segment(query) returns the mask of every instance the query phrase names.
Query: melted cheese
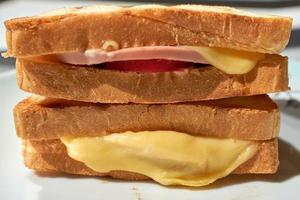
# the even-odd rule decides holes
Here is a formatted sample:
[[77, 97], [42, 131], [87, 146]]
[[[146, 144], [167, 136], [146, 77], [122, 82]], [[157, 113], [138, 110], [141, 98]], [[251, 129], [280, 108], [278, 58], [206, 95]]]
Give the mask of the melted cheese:
[[135, 133], [131, 132], [127, 132], [120, 134], [115, 134], [99, 137], [75, 137], [69, 136], [60, 138], [67, 148], [69, 156], [74, 159], [82, 162], [90, 168], [98, 172], [109, 172], [113, 170], [121, 170], [143, 174], [164, 185], [204, 186], [214, 181], [227, 175], [233, 171], [240, 165], [249, 159], [256, 153], [257, 145], [255, 142], [230, 139], [222, 139], [199, 137], [172, 131], [145, 131]]
[[252, 70], [255, 67], [259, 60], [263, 59], [265, 55], [261, 53], [253, 52], [242, 51], [230, 49], [222, 48], [205, 47], [191, 46], [186, 46], [187, 48], [192, 49], [193, 49], [199, 52], [204, 59], [209, 63], [220, 70], [228, 74], [245, 74]]

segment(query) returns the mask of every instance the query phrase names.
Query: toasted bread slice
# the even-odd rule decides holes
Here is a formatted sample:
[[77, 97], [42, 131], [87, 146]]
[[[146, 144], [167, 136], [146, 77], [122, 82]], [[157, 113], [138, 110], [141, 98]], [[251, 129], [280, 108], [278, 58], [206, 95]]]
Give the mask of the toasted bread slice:
[[218, 47], [265, 53], [279, 53], [284, 49], [288, 42], [291, 31], [292, 19], [288, 17], [268, 16], [257, 15], [227, 7], [193, 5], [165, 6], [154, 5], [131, 7], [123, 7], [96, 5], [96, 6], [71, 8], [63, 9], [32, 17], [16, 18], [5, 22], [8, 49], [7, 56], [18, 56], [16, 57], [50, 54], [64, 52], [84, 51], [87, 49], [101, 49], [106, 41], [113, 41], [117, 43], [120, 48], [124, 48], [146, 46], [170, 46], [185, 45]]
[[36, 140], [47, 139], [54, 139], [69, 135], [78, 136], [98, 136], [129, 131], [139, 132], [140, 131], [171, 130], [186, 133], [193, 135], [199, 135], [213, 137], [245, 139], [246, 140], [267, 140], [276, 137], [279, 131], [279, 111], [276, 104], [266, 95], [261, 96], [241, 97], [211, 101], [206, 101], [190, 103], [166, 104], [147, 105], [145, 104], [97, 104], [54, 99], [39, 97], [31, 97], [21, 102], [15, 107], [14, 112], [15, 123], [18, 136], [24, 139]]
[[[27, 167], [33, 169], [37, 171], [46, 172], [64, 172], [72, 174], [88, 175], [93, 176], [109, 176], [120, 179], [131, 180], [144, 180], [149, 178], [143, 175], [131, 172], [121, 171], [114, 171], [107, 173], [102, 173], [96, 172], [86, 166], [81, 162], [74, 160], [68, 156], [66, 148], [60, 140], [56, 139], [52, 140], [43, 140], [37, 141], [23, 140], [23, 152], [24, 162]], [[265, 174], [276, 173], [279, 164], [278, 157], [278, 148], [277, 139], [274, 139], [266, 141], [259, 141], [259, 148], [256, 154], [249, 160], [244, 163], [236, 169], [233, 173], [238, 174], [245, 174], [249, 173], [256, 174]]]
[[126, 103], [130, 102], [137, 103], [169, 103], [206, 100], [224, 98], [236, 96], [248, 96], [283, 91], [288, 90], [287, 58], [277, 55], [267, 55], [253, 70], [246, 74], [240, 75], [232, 75], [226, 74], [211, 66], [190, 69], [185, 71], [178, 72], [146, 73], [128, 72], [112, 70], [107, 70], [95, 67], [79, 66], [75, 66], [48, 61], [40, 59], [27, 59], [19, 58], [16, 63], [17, 71], [17, 78], [19, 87], [25, 91], [48, 97], [58, 98], [89, 102], [114, 103]]

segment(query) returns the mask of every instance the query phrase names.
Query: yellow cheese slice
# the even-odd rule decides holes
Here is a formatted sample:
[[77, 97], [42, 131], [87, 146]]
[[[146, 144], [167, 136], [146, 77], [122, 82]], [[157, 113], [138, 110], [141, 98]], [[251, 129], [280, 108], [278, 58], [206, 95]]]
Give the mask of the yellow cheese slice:
[[186, 46], [184, 47], [189, 48], [198, 51], [205, 60], [212, 65], [222, 71], [228, 74], [245, 74], [249, 72], [255, 67], [259, 60], [263, 59], [265, 55], [265, 54], [254, 52], [250, 52], [230, 49], [222, 48], [207, 47], [193, 46]]
[[144, 131], [142, 132], [127, 132], [119, 134], [115, 134], [99, 137], [75, 137], [69, 136], [60, 138], [67, 148], [69, 156], [74, 159], [82, 162], [90, 168], [98, 172], [109, 172], [113, 170], [121, 170], [143, 174], [164, 185], [204, 186], [212, 182], [229, 174], [255, 154], [258, 146], [255, 142], [232, 139], [222, 139], [199, 137], [172, 131]]

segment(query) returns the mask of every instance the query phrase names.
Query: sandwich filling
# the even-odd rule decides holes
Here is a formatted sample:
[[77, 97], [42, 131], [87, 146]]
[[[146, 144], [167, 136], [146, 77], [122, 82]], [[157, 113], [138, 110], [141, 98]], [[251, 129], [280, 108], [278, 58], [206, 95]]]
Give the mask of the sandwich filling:
[[252, 141], [239, 140], [233, 139], [222, 139], [193, 136], [183, 133], [172, 131], [144, 131], [140, 132], [128, 132], [117, 134], [117, 133], [99, 137], [77, 137], [69, 136], [61, 138], [67, 149], [69, 157], [84, 163], [88, 167], [95, 171], [105, 173], [116, 170], [128, 171], [143, 174], [164, 185], [204, 186], [213, 182], [218, 179], [226, 176], [232, 172], [243, 163], [250, 159], [257, 152], [257, 143]]
[[[152, 46], [118, 49], [119, 48], [117, 44], [112, 43], [111, 45], [104, 48], [112, 47], [115, 50], [109, 51], [101, 49], [91, 49], [84, 52], [61, 53], [54, 55], [58, 60], [65, 63], [79, 65], [93, 65], [105, 63], [109, 63], [109, 65], [105, 68], [110, 69], [125, 71], [154, 72], [159, 72], [181, 70], [191, 66], [195, 63], [211, 65], [228, 74], [244, 74], [249, 72], [256, 66], [257, 62], [263, 58], [265, 54], [259, 53], [242, 51], [229, 49], [209, 47], [191, 46]], [[153, 60], [158, 60], [161, 62], [150, 62]], [[126, 61], [132, 61], [129, 63]]]

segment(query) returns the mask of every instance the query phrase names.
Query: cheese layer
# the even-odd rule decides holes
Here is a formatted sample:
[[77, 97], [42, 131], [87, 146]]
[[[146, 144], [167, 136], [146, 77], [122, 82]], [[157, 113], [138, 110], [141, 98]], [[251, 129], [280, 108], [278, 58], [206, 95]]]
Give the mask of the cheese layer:
[[257, 147], [257, 143], [251, 141], [247, 141], [232, 139], [221, 139], [193, 136], [187, 134], [171, 131], [144, 131], [140, 132], [127, 132], [119, 134], [111, 134], [106, 136], [96, 137], [77, 137], [69, 136], [60, 138], [67, 148], [69, 156], [74, 159], [82, 162], [88, 167], [98, 172], [109, 172], [115, 170], [120, 170], [139, 173], [147, 176], [164, 185], [204, 186], [213, 182], [218, 179], [226, 176], [236, 169], [236, 168], [249, 159], [256, 153]]
[[190, 46], [148, 46], [142, 47], [126, 48], [107, 52], [107, 51], [100, 49], [93, 49], [82, 52], [61, 53], [55, 55], [58, 60], [66, 63], [78, 65], [88, 65], [99, 64], [107, 62], [125, 61], [132, 60], [145, 60], [160, 59], [180, 61], [196, 63], [209, 64], [214, 66], [227, 74], [244, 74], [250, 71], [256, 66], [257, 62], [263, 58], [264, 54], [260, 53], [241, 51], [229, 49], [208, 47]]

